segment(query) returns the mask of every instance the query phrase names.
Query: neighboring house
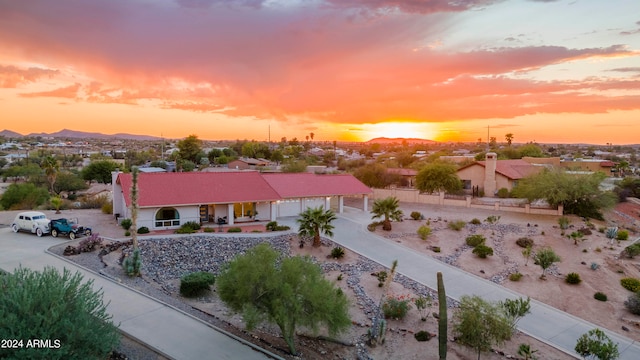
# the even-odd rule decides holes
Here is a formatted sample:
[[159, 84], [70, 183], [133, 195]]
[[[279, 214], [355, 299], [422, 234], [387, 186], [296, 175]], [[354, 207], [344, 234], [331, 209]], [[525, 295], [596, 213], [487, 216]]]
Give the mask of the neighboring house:
[[[140, 173], [138, 178], [139, 198], [138, 203], [139, 207], [137, 225], [147, 227], [151, 230], [158, 229], [174, 229], [189, 221], [217, 224], [219, 219], [224, 219], [227, 224], [252, 221], [272, 221], [283, 216], [295, 216], [309, 207], [335, 208], [338, 212], [343, 212], [343, 201], [345, 196], [358, 196], [363, 198], [363, 209], [367, 208], [368, 196], [372, 191], [354, 177], [348, 174], [330, 175], [319, 175], [306, 173], [266, 174], [250, 171], [231, 172], [144, 173]], [[113, 172], [113, 213], [122, 218], [130, 218], [132, 175], [128, 174]]]
[[458, 169], [457, 174], [459, 178], [463, 181], [465, 190], [470, 190], [475, 188], [482, 189], [486, 197], [493, 197], [499, 189], [505, 188], [511, 191], [516, 185], [518, 180], [537, 173], [542, 170], [544, 166], [535, 165], [521, 159], [515, 160], [497, 160], [497, 153], [486, 153], [486, 161], [478, 161]]
[[390, 174], [395, 174], [400, 176], [402, 180], [402, 186], [414, 187], [415, 185], [416, 178], [418, 171], [414, 169], [406, 168], [387, 168], [386, 171]]
[[243, 170], [252, 169], [256, 169], [265, 167], [269, 165], [269, 161], [263, 159], [247, 158], [239, 158], [228, 163], [228, 168], [231, 169]]
[[560, 166], [570, 171], [602, 172], [604, 172], [608, 176], [614, 175], [614, 171], [615, 163], [611, 161], [607, 160], [597, 159], [576, 159], [572, 161], [564, 161], [560, 162]]

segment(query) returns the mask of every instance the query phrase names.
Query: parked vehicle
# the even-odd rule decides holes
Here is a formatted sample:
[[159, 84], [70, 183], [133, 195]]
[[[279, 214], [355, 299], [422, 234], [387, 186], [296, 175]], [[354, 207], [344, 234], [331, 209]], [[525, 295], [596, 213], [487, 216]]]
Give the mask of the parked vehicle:
[[35, 211], [29, 211], [25, 212], [22, 212], [16, 215], [11, 227], [14, 232], [25, 231], [36, 234], [39, 237], [50, 232], [50, 221], [44, 213]]
[[56, 237], [59, 235], [64, 235], [68, 236], [72, 240], [79, 236], [85, 235], [90, 236], [93, 230], [90, 228], [78, 225], [77, 219], [72, 220], [64, 218], [54, 219], [50, 221], [51, 236]]

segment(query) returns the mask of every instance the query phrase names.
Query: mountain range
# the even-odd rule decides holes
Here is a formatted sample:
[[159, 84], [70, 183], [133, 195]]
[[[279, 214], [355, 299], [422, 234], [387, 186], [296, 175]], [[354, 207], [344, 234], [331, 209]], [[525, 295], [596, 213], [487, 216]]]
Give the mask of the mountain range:
[[4, 130], [0, 131], [0, 136], [7, 138], [36, 137], [66, 138], [83, 139], [89, 138], [98, 139], [116, 139], [139, 140], [159, 140], [162, 138], [145, 135], [139, 135], [123, 133], [111, 134], [112, 135], [93, 132], [86, 132], [64, 129], [57, 132], [51, 133], [33, 133], [25, 135], [9, 130]]

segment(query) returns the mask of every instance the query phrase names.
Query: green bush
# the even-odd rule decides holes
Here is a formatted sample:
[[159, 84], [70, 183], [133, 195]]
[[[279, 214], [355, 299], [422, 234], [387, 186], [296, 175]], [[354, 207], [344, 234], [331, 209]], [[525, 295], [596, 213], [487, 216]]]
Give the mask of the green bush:
[[371, 232], [374, 232], [376, 229], [381, 223], [382, 222], [375, 221], [367, 225], [367, 229]]
[[417, 233], [422, 240], [426, 240], [431, 233], [432, 231], [430, 227], [426, 225], [423, 225], [418, 228]]
[[514, 281], [518, 281], [524, 276], [521, 273], [517, 272], [509, 275], [509, 280]]
[[640, 243], [635, 243], [631, 245], [626, 247], [623, 252], [624, 252], [625, 255], [630, 258], [634, 258], [635, 256], [640, 255]]
[[390, 297], [389, 296], [383, 304], [382, 308], [385, 318], [389, 319], [390, 318], [400, 320], [404, 319], [408, 312], [411, 307], [408, 299], [405, 299]]
[[472, 247], [475, 247], [479, 245], [483, 245], [484, 244], [486, 240], [484, 236], [477, 234], [473, 234], [475, 235], [469, 235], [465, 240], [466, 244]]
[[432, 338], [431, 334], [426, 331], [419, 331], [413, 335], [416, 340], [421, 342], [428, 341]]
[[419, 220], [423, 218], [423, 216], [420, 212], [416, 211], [414, 211], [410, 213], [410, 217], [414, 220]]
[[232, 227], [228, 228], [227, 232], [230, 233], [238, 233], [242, 232], [242, 229], [239, 227]]
[[573, 272], [568, 274], [567, 274], [565, 278], [565, 282], [569, 284], [579, 284], [581, 281], [580, 275], [577, 273]]
[[277, 221], [271, 221], [267, 223], [265, 227], [267, 231], [276, 231], [278, 225]]
[[616, 240], [624, 241], [628, 240], [629, 236], [629, 232], [626, 230], [619, 230], [616, 237]]
[[449, 222], [447, 226], [451, 229], [456, 231], [460, 231], [464, 228], [466, 224], [464, 221], [460, 220], [455, 220], [457, 221], [453, 221]]
[[486, 217], [485, 221], [490, 224], [494, 224], [498, 222], [499, 221], [501, 217], [499, 216], [493, 215]]
[[275, 231], [283, 231], [290, 230], [290, 227], [286, 225], [278, 225], [277, 227], [276, 225]]
[[195, 272], [184, 276], [181, 278], [180, 287], [179, 291], [182, 296], [187, 297], [193, 297], [198, 296], [204, 293], [209, 290], [211, 286], [215, 283], [215, 279], [214, 275], [208, 272]]
[[[72, 273], [67, 269], [60, 271], [52, 267], [45, 267], [41, 272], [19, 267], [11, 274], [0, 275], [0, 320], [0, 339], [16, 339], [24, 341], [22, 348], [16, 349], [0, 348], [0, 359], [107, 359], [112, 351], [118, 346], [120, 335], [109, 314], [100, 289], [96, 290], [92, 280], [85, 281], [79, 272]], [[50, 339], [53, 347], [29, 348], [25, 345], [28, 339]], [[60, 348], [53, 348], [58, 343]]]
[[534, 244], [534, 243], [533, 239], [526, 237], [522, 237], [516, 240], [516, 244], [521, 247], [524, 248], [532, 247]]
[[101, 209], [101, 210], [103, 214], [112, 214], [113, 212], [113, 206], [111, 202], [109, 202], [104, 204], [103, 205]]
[[563, 216], [559, 218], [558, 219], [558, 223], [560, 227], [560, 229], [564, 230], [568, 229], [570, 222], [569, 218]]
[[210, 227], [204, 227], [203, 230], [203, 232], [208, 233], [215, 232], [215, 229]]
[[475, 218], [473, 218], [470, 222], [470, 224], [476, 225], [480, 225], [481, 223], [481, 221], [479, 219]]
[[624, 278], [620, 280], [621, 285], [626, 289], [633, 292], [638, 292], [640, 289], [640, 280], [635, 278]]
[[146, 234], [150, 233], [150, 231], [148, 227], [143, 226], [139, 228], [138, 227], [137, 233], [140, 234]]
[[19, 209], [34, 209], [43, 204], [49, 199], [49, 193], [45, 187], [39, 187], [31, 183], [21, 183], [15, 184], [15, 183], [8, 186], [7, 188], [0, 198], [0, 204], [3, 208], [8, 210]]
[[199, 223], [192, 221], [188, 222], [183, 223], [180, 228], [175, 231], [175, 233], [182, 234], [190, 234], [195, 232], [201, 228], [201, 226]]
[[607, 301], [607, 295], [601, 292], [596, 292], [594, 295], [594, 299], [601, 301]]
[[485, 258], [488, 256], [493, 256], [493, 252], [494, 253], [492, 248], [483, 244], [479, 244], [473, 249], [472, 253], [476, 255], [480, 258]]
[[128, 218], [124, 218], [126, 219], [122, 219], [120, 224], [123, 229], [126, 230], [130, 230], [130, 229], [132, 225], [132, 220]]
[[129, 235], [130, 237], [131, 233], [129, 230], [126, 230], [124, 234], [124, 236], [128, 237]]
[[506, 188], [500, 188], [497, 193], [497, 197], [502, 198], [508, 198], [510, 197], [510, 193], [508, 189]]
[[434, 246], [430, 249], [433, 251], [437, 253], [440, 253], [441, 252], [441, 248], [437, 246]]
[[343, 248], [338, 246], [338, 247], [333, 248], [330, 255], [332, 259], [338, 259], [342, 258], [345, 254], [345, 252]]

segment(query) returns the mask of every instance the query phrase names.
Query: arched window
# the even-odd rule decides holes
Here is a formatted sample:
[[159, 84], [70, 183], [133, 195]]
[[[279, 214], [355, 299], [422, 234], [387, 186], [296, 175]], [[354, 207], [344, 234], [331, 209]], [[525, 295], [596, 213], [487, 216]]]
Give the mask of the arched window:
[[180, 221], [179, 212], [174, 208], [166, 207], [168, 208], [162, 208], [157, 211], [155, 218], [155, 227], [159, 227], [180, 226]]

